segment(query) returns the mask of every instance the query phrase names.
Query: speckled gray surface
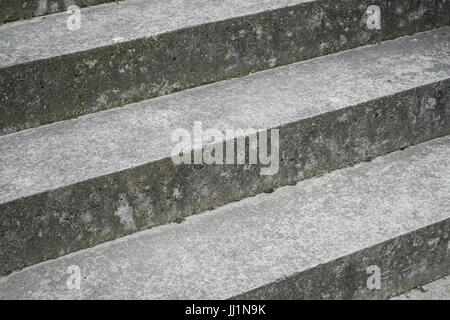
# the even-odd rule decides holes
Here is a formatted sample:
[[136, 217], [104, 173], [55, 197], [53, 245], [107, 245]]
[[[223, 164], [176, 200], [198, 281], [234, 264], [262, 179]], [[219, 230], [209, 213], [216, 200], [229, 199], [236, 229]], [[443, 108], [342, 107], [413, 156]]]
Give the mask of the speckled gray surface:
[[202, 121], [204, 128], [230, 129], [261, 129], [277, 127], [322, 114], [444, 80], [450, 78], [450, 27], [422, 34], [312, 60], [190, 90], [108, 111], [101, 112], [76, 119], [0, 137], [0, 203], [9, 201], [137, 166], [169, 156], [174, 144], [171, 140], [171, 134], [177, 127], [193, 131], [194, 121]]
[[[313, 1], [297, 0], [270, 1], [266, 0], [203, 0], [189, 1], [173, 0], [132, 1], [83, 9], [80, 31], [69, 31], [66, 27], [67, 14], [58, 14], [35, 20], [0, 26], [0, 120], [0, 134], [5, 134], [114, 107], [221, 80], [244, 75], [249, 73], [422, 31], [449, 24], [450, 2], [441, 0], [420, 1], [392, 0], [317, 0]], [[381, 30], [369, 30], [366, 25], [366, 7], [376, 3], [382, 8], [383, 24]]]
[[161, 34], [180, 29], [228, 19], [286, 7], [316, 0], [282, 0], [278, 1], [268, 0], [157, 0], [129, 0], [116, 3], [82, 9], [82, 28], [76, 31], [67, 30], [66, 23], [69, 14], [63, 13], [49, 16], [44, 19], [40, 18], [5, 25], [0, 27], [0, 47], [4, 48], [0, 54], [0, 68], [13, 65], [91, 49], [127, 41]]
[[18, 20], [25, 19], [66, 11], [69, 6], [74, 5], [78, 5], [79, 7], [83, 7], [112, 2], [117, 2], [120, 0], [2, 0], [0, 3], [0, 24], [1, 24]]
[[411, 290], [401, 295], [392, 298], [392, 300], [450, 300], [450, 275], [437, 280], [430, 283], [425, 284], [417, 288]]
[[[0, 279], [0, 299], [56, 299], [71, 298], [94, 299], [158, 299], [177, 298], [194, 299], [206, 298], [219, 299], [236, 297], [255, 298], [386, 298], [448, 274], [450, 270], [449, 240], [450, 222], [450, 137], [445, 137], [363, 163], [350, 168], [338, 170], [320, 177], [300, 182], [295, 186], [283, 187], [270, 194], [262, 194], [199, 215], [188, 217], [183, 223], [161, 226], [34, 266]], [[80, 267], [82, 277], [80, 290], [69, 290], [66, 283], [69, 277], [67, 270], [72, 264]], [[368, 276], [367, 267], [377, 265], [381, 271], [381, 290], [370, 290], [366, 287]]]
[[[322, 173], [450, 133], [450, 92], [449, 27], [432, 32], [308, 61], [164, 97], [55, 124], [0, 137], [0, 264], [0, 275], [17, 269], [125, 235], [295, 182]], [[274, 176], [260, 176], [260, 165], [195, 166], [189, 165], [175, 166], [169, 157], [174, 144], [170, 140], [172, 132], [177, 128], [192, 130], [193, 121], [203, 121], [204, 128], [233, 129], [280, 127], [280, 171]]]

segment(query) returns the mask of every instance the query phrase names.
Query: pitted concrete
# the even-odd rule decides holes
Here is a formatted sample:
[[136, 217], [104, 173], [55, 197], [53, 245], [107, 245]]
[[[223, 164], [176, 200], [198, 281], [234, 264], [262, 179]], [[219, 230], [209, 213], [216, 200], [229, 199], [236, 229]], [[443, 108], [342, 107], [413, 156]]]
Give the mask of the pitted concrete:
[[[331, 53], [448, 25], [449, 2], [442, 0], [421, 2], [405, 0], [392, 1], [388, 0], [347, 0], [341, 1], [327, 0], [239, 1], [231, 0], [221, 1], [199, 0], [195, 1], [165, 0], [129, 1], [89, 8], [82, 10], [81, 30], [69, 31], [66, 26], [68, 14], [51, 15], [45, 19], [10, 24], [0, 27], [0, 122], [0, 134], [5, 134], [123, 105], [185, 89]], [[366, 7], [377, 3], [382, 9], [383, 25], [381, 30], [369, 30], [366, 25]]]
[[[181, 127], [193, 132], [194, 121], [203, 121], [203, 128], [232, 129], [267, 129], [282, 126], [323, 114], [335, 112], [345, 108], [446, 80], [450, 77], [450, 27], [421, 34], [312, 60], [190, 90], [108, 111], [101, 112], [76, 119], [0, 137], [0, 159], [2, 178], [0, 184], [0, 202], [6, 202], [138, 166], [169, 157], [175, 143], [170, 140], [172, 132]], [[422, 112], [436, 108], [436, 102], [425, 100]], [[448, 103], [443, 110], [448, 112]], [[345, 122], [345, 116], [339, 120]]]
[[407, 292], [401, 295], [395, 297], [391, 300], [450, 300], [450, 275], [442, 278], [427, 284], [422, 285]]
[[[270, 194], [263, 194], [237, 202], [203, 214], [189, 217], [183, 223], [162, 226], [34, 266], [0, 279], [0, 299], [216, 299], [237, 298], [280, 299], [384, 299], [446, 275], [450, 269], [450, 262], [448, 254], [450, 229], [450, 137], [446, 137], [356, 165], [351, 168], [343, 169], [287, 187], [281, 188]], [[80, 290], [67, 288], [69, 266], [78, 266], [81, 272]], [[368, 278], [373, 274], [366, 272], [372, 265], [380, 269], [380, 289], [367, 288]]]
[[81, 7], [85, 7], [111, 2], [117, 2], [120, 0], [2, 0], [0, 3], [0, 24], [24, 19], [28, 19], [54, 13], [62, 12], [67, 10], [69, 6], [74, 5]]
[[[325, 57], [144, 102], [123, 108], [102, 112], [77, 119], [0, 137], [0, 216], [1, 274], [157, 225], [213, 208], [335, 169], [450, 133], [449, 46], [450, 27], [419, 35]], [[202, 121], [205, 128], [228, 129], [268, 129], [276, 127], [280, 129], [280, 171], [272, 176], [260, 176], [260, 166], [225, 165], [174, 165], [169, 157], [174, 144], [170, 138], [176, 128], [192, 129], [193, 121]]]
[[198, 0], [194, 1], [166, 0], [127, 0], [122, 2], [82, 9], [81, 29], [74, 31], [69, 31], [66, 25], [69, 14], [61, 13], [42, 18], [5, 25], [0, 27], [0, 42], [2, 49], [0, 63], [0, 67], [4, 67], [46, 59], [124, 42], [163, 34], [182, 29], [282, 8], [315, 1], [313, 0], [283, 0], [275, 2], [270, 0], [255, 0], [237, 1], [233, 0], [217, 1]]

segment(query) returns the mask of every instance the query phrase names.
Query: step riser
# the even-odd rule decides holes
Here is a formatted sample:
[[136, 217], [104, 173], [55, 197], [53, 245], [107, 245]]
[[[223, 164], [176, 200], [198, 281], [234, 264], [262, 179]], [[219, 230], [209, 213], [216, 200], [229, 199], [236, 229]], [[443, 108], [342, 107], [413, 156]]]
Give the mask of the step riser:
[[[385, 298], [437, 278], [450, 271], [450, 198], [446, 197], [450, 190], [450, 167], [448, 161], [450, 154], [450, 135], [409, 149], [380, 157], [369, 163], [364, 163], [278, 189], [274, 193], [261, 195], [224, 206], [206, 214], [188, 217], [183, 223], [162, 226], [36, 265], [0, 279], [0, 299], [214, 299], [247, 298]], [[379, 278], [380, 290], [369, 291], [367, 284], [376, 284]]]
[[[442, 81], [337, 111], [296, 122], [280, 128], [280, 171], [272, 176], [261, 176], [259, 164], [247, 167], [232, 165], [185, 165], [175, 166], [170, 158], [54, 190], [9, 202], [0, 205], [1, 231], [0, 246], [5, 248], [1, 257], [0, 275], [52, 258], [160, 224], [164, 224], [182, 216], [193, 214], [304, 179], [363, 160], [397, 150], [404, 147], [450, 134], [450, 79]], [[176, 189], [183, 196], [180, 200], [173, 195]]]
[[84, 7], [106, 3], [111, 2], [117, 2], [117, 0], [72, 0], [68, 1], [56, 0], [2, 0], [0, 3], [0, 25], [6, 23], [24, 19], [28, 19], [49, 14], [66, 11], [70, 5], [76, 5], [80, 7]]
[[[406, 35], [447, 25], [450, 3], [442, 0], [429, 1], [425, 4], [406, 0], [392, 2], [387, 0], [371, 1], [350, 0], [346, 1], [314, 1], [291, 7], [199, 26], [151, 37], [77, 53], [12, 66], [0, 69], [0, 134], [6, 134], [134, 102], [209, 83], [243, 75], [253, 72]], [[367, 7], [375, 3], [381, 7], [382, 30], [368, 30], [363, 18]], [[319, 15], [323, 15], [320, 23], [314, 20]], [[415, 16], [419, 19], [409, 19]]]
[[[446, 220], [385, 242], [350, 255], [319, 266], [232, 298], [233, 299], [386, 299], [411, 289], [447, 275], [450, 270], [450, 247], [449, 243], [450, 225], [450, 219]], [[381, 276], [380, 289], [369, 289], [367, 284], [368, 278], [374, 275], [373, 269], [367, 270], [369, 266], [378, 266]]]

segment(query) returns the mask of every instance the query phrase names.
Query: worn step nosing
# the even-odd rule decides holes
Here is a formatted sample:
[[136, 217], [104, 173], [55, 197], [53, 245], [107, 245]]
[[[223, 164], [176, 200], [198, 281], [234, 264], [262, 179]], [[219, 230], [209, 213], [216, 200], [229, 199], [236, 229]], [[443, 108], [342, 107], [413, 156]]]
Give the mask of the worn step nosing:
[[[253, 299], [283, 299], [288, 300], [347, 299], [388, 299], [420, 285], [440, 278], [450, 274], [450, 258], [448, 254], [450, 226], [450, 218], [444, 220], [362, 250], [316, 266], [248, 291], [229, 298], [242, 300]], [[369, 278], [380, 270], [380, 287], [368, 287], [372, 283]], [[413, 257], [409, 262], [404, 256]], [[435, 246], [437, 240], [439, 244]]]
[[113, 2], [117, 2], [120, 0], [72, 0], [63, 2], [59, 0], [3, 0], [0, 4], [0, 25], [7, 23], [53, 14], [61, 12], [67, 11], [70, 6], [75, 5], [80, 8], [102, 4]]
[[[0, 203], [9, 201], [121, 171], [169, 158], [175, 144], [170, 135], [179, 128], [192, 131], [195, 122], [201, 121], [205, 130], [209, 128], [226, 129], [256, 129], [285, 128], [305, 120], [336, 117], [336, 121], [350, 121], [341, 113], [351, 109], [385, 98], [390, 99], [394, 96], [414, 89], [442, 86], [440, 110], [433, 110], [437, 103], [432, 94], [428, 100], [411, 102], [421, 104], [424, 109], [417, 114], [421, 117], [427, 112], [443, 112], [440, 125], [445, 129], [447, 93], [445, 86], [450, 74], [450, 27], [438, 30], [328, 56], [210, 85], [116, 109], [100, 112], [69, 121], [65, 121], [0, 137], [0, 158], [3, 180], [0, 186]], [[49, 181], [39, 180], [42, 176], [49, 176]], [[406, 119], [414, 124], [417, 119]]]
[[[127, 32], [130, 21], [125, 24], [125, 33], [119, 37], [115, 26], [104, 27], [108, 36], [96, 34], [98, 26], [89, 31], [68, 33], [63, 30], [66, 17], [51, 17], [56, 21], [51, 20], [0, 30], [0, 46], [12, 48], [6, 51], [0, 71], [0, 134], [5, 134], [123, 105], [181, 90], [327, 54], [448, 25], [448, 18], [445, 13], [450, 10], [450, 3], [440, 0], [434, 0], [421, 7], [418, 3], [404, 0], [395, 2], [395, 9], [391, 7], [391, 1], [383, 0], [375, 1], [382, 9], [384, 26], [381, 30], [368, 30], [362, 22], [366, 8], [374, 1], [340, 1], [319, 0], [305, 2], [301, 1], [285, 2], [294, 5], [287, 7], [266, 3], [266, 11], [250, 14], [255, 9], [246, 4], [241, 4], [249, 15], [237, 18], [227, 17], [223, 13], [216, 13], [218, 17], [225, 20], [202, 23], [209, 12], [204, 10], [205, 17], [180, 18], [188, 24], [189, 19], [197, 22], [196, 26], [178, 25], [174, 30], [157, 35], [143, 31], [156, 28], [144, 23], [141, 31], [137, 26], [131, 35]], [[62, 31], [51, 31], [51, 22], [61, 24]], [[126, 41], [114, 44], [111, 34]], [[49, 52], [47, 43], [53, 43], [52, 50], [63, 50], [56, 53]], [[90, 12], [101, 12], [95, 8], [86, 13], [85, 26]], [[49, 32], [41, 32], [40, 24], [49, 28]], [[33, 34], [33, 38], [27, 39], [26, 34]], [[321, 21], [314, 20], [318, 15], [322, 17]], [[22, 48], [30, 46], [28, 53]], [[122, 6], [127, 9], [127, 1]]]
[[[161, 226], [27, 268], [0, 279], [0, 298], [41, 299], [79, 298], [86, 299], [180, 299], [268, 298], [313, 299], [386, 298], [445, 275], [450, 270], [449, 241], [450, 215], [447, 195], [450, 184], [446, 162], [450, 149], [450, 137], [444, 137], [364, 163], [299, 183], [295, 186], [281, 188], [270, 194], [263, 194], [221, 207], [206, 214], [189, 217], [183, 223]], [[69, 266], [79, 266], [82, 278], [80, 290], [67, 288]], [[380, 268], [381, 289], [367, 288], [367, 282], [373, 273], [373, 266]]]
[[[206, 166], [201, 170], [193, 165], [174, 166], [171, 159], [163, 160], [32, 196], [1, 204], [2, 219], [3, 241], [6, 245], [1, 260], [8, 265], [1, 268], [3, 274], [16, 269], [67, 253], [81, 249], [153, 226], [170, 222], [177, 218], [203, 211], [275, 188], [350, 164], [390, 152], [408, 145], [412, 145], [450, 133], [449, 123], [437, 130], [427, 132], [428, 122], [421, 128], [417, 126], [401, 138], [396, 133], [387, 144], [381, 146], [380, 141], [372, 141], [373, 145], [367, 148], [357, 143], [360, 139], [365, 140], [369, 131], [358, 137], [353, 137], [352, 156], [335, 156], [331, 159], [322, 158], [319, 163], [313, 161], [318, 154], [326, 155], [330, 149], [345, 151], [340, 147], [333, 147], [327, 142], [332, 142], [333, 131], [323, 132], [328, 128], [333, 128], [333, 123], [320, 118], [307, 120], [293, 125], [281, 135], [280, 147], [287, 157], [304, 162], [302, 171], [296, 168], [294, 163], [281, 163], [279, 173], [273, 176], [260, 177], [259, 165], [247, 170], [241, 166]], [[307, 136], [311, 130], [319, 133], [324, 142], [313, 155], [299, 156], [311, 143]], [[450, 80], [437, 85], [432, 85], [392, 97], [393, 101], [408, 98], [408, 93], [416, 96], [430, 93], [421, 92], [434, 87], [448, 92]], [[367, 110], [359, 106], [341, 113], [367, 113]], [[409, 125], [399, 122], [393, 132]], [[178, 190], [183, 195], [182, 199], [177, 198], [172, 190]], [[385, 97], [383, 102], [390, 107], [392, 100]], [[378, 103], [370, 102], [374, 109], [380, 110]], [[131, 214], [130, 219], [125, 219], [120, 213]], [[306, 163], [316, 163], [308, 169]], [[403, 113], [407, 110], [395, 109], [399, 113]], [[23, 239], [15, 245], [15, 238]], [[359, 119], [363, 124], [368, 121]], [[86, 220], [86, 213], [91, 218]], [[290, 141], [290, 145], [284, 145]]]
[[[425, 73], [417, 69], [413, 78], [418, 84], [422, 81], [430, 83], [407, 89], [377, 95], [378, 98], [342, 108], [338, 107], [332, 112], [327, 107], [301, 119], [294, 119], [280, 127], [280, 154], [282, 158], [279, 172], [272, 176], [260, 176], [260, 164], [250, 167], [233, 165], [221, 166], [174, 165], [167, 152], [164, 159], [136, 166], [101, 176], [94, 176], [81, 182], [67, 184], [51, 190], [29, 194], [0, 204], [2, 242], [6, 243], [0, 273], [4, 274], [33, 264], [125, 235], [266, 191], [353, 163], [368, 159], [434, 138], [450, 134], [450, 80], [432, 80], [431, 71]], [[251, 87], [255, 78], [261, 80], [266, 84], [274, 72], [284, 72], [297, 66], [286, 68], [236, 81], [160, 99], [164, 104], [172, 99], [186, 102], [186, 97], [216, 91], [228, 94], [222, 90], [224, 85], [239, 85], [249, 81]], [[17, 139], [19, 148], [24, 148], [27, 134], [34, 145], [40, 135], [59, 127], [56, 125], [2, 137], [3, 156], [12, 154], [13, 150], [18, 150], [13, 143], [10, 150], [6, 139]], [[388, 43], [379, 46], [301, 64], [298, 67], [316, 65], [327, 68], [327, 62], [337, 58], [339, 62], [346, 57], [355, 61], [360, 54], [366, 57], [378, 50], [389, 56]], [[116, 113], [108, 111], [108, 115], [100, 114], [96, 117], [84, 119], [88, 129], [92, 119], [111, 127], [110, 117]], [[54, 132], [59, 136], [59, 131], [76, 135], [86, 129], [82, 126], [73, 132], [63, 126]], [[63, 165], [49, 161], [48, 166], [57, 165], [55, 174], [65, 169]], [[132, 219], [125, 219], [122, 212], [132, 212]], [[130, 110], [136, 112], [136, 107], [117, 111], [119, 115]], [[395, 41], [390, 50], [398, 50], [396, 44], [403, 41]], [[53, 137], [44, 135], [44, 142], [48, 144], [49, 139]], [[251, 123], [256, 124], [257, 120], [252, 113]], [[18, 159], [9, 162], [17, 168]], [[30, 166], [43, 165], [42, 161], [38, 161]], [[427, 39], [431, 38], [437, 31], [429, 33]], [[421, 65], [420, 58], [415, 56], [416, 63]], [[396, 59], [396, 64], [401, 65], [403, 61]], [[361, 59], [361, 64], [367, 69], [365, 62]], [[114, 157], [105, 157], [110, 160], [114, 162]], [[75, 148], [75, 153], [84, 152]], [[382, 78], [390, 75], [381, 73]]]

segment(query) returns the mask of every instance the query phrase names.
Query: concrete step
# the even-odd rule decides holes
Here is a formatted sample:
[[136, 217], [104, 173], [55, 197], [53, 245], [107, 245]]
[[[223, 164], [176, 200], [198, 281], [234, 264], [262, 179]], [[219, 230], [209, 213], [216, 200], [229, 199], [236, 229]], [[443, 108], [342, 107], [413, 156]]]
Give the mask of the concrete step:
[[447, 276], [432, 282], [420, 286], [391, 299], [393, 300], [450, 300], [450, 276]]
[[[68, 28], [67, 22], [77, 20], [65, 13], [51, 15], [41, 19], [3, 25], [0, 30], [0, 135], [79, 116], [193, 87], [360, 46], [449, 25], [450, 2], [443, 0], [416, 1], [404, 0], [339, 0], [247, 0], [243, 1], [227, 0], [220, 1], [200, 0], [194, 2], [174, 0], [140, 0], [108, 4], [86, 8], [81, 11], [80, 29]], [[368, 14], [367, 8], [375, 4], [380, 8], [381, 30], [368, 23], [377, 12]]]
[[[4, 275], [12, 271], [157, 225], [163, 224], [288, 184], [428, 140], [450, 134], [450, 27], [371, 46], [352, 50], [182, 92], [135, 104], [0, 137], [0, 274]], [[214, 128], [222, 133], [229, 129], [254, 129], [259, 131], [259, 142], [264, 141], [262, 133], [268, 130], [270, 136], [279, 129], [279, 139], [273, 138], [269, 144], [274, 150], [270, 165], [274, 172], [265, 173], [267, 163], [250, 164], [249, 157], [253, 152], [246, 147], [245, 165], [236, 163], [236, 154], [227, 165], [174, 164], [172, 154], [178, 142], [179, 129], [184, 129], [189, 138], [186, 155], [192, 151], [201, 157], [201, 146], [191, 145], [195, 122], [201, 122], [204, 130]], [[204, 148], [214, 146], [213, 142], [204, 141]]]
[[212, 299], [242, 298], [275, 299], [385, 299], [450, 273], [450, 197], [450, 137], [444, 137], [347, 168], [276, 190], [270, 194], [263, 194], [224, 206], [206, 213], [189, 217], [183, 223], [161, 226], [27, 268], [0, 279], [0, 299]]
[[70, 6], [75, 5], [81, 8], [89, 6], [112, 2], [117, 2], [120, 0], [2, 0], [0, 3], [0, 25], [9, 22], [36, 17], [40, 17], [46, 15], [66, 11]]

